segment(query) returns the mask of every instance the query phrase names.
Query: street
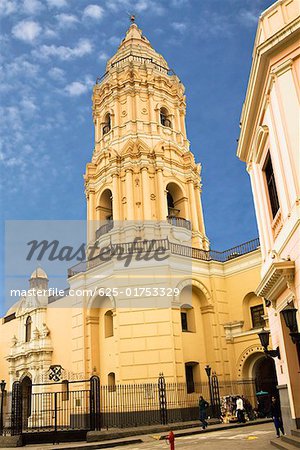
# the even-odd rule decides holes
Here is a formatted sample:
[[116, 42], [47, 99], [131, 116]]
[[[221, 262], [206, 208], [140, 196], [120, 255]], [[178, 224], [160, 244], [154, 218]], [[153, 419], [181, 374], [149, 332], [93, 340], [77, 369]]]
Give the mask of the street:
[[[175, 445], [175, 450], [179, 449], [184, 450], [197, 449], [224, 450], [241, 449], [246, 450], [250, 449], [261, 450], [268, 450], [273, 448], [270, 443], [270, 439], [276, 438], [273, 424], [268, 423], [260, 425], [242, 428], [214, 432], [176, 438]], [[169, 448], [169, 444], [162, 440], [157, 440], [157, 436], [155, 437], [148, 436], [143, 438], [144, 443], [131, 445], [124, 447], [133, 450], [149, 450], [160, 449], [165, 450]]]

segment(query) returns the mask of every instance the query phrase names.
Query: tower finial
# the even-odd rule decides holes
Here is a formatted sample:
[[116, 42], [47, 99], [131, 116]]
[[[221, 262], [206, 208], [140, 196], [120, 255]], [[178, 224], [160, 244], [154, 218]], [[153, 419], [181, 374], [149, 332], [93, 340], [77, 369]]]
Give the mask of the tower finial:
[[130, 21], [132, 24], [135, 23], [136, 16], [134, 14], [130, 14]]

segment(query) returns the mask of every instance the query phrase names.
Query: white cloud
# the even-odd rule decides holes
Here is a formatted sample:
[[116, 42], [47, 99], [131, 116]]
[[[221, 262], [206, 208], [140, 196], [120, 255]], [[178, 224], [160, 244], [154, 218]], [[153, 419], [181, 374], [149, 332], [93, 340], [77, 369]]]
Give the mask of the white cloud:
[[240, 21], [245, 25], [248, 26], [252, 26], [257, 24], [258, 23], [259, 13], [258, 11], [245, 10], [241, 10], [239, 16]]
[[137, 12], [142, 12], [148, 9], [151, 5], [149, 1], [147, 0], [139, 0], [136, 4], [135, 8]]
[[14, 13], [17, 9], [17, 2], [14, 0], [0, 0], [0, 15], [3, 16], [7, 16]]
[[15, 58], [11, 63], [8, 63], [5, 65], [3, 67], [6, 73], [7, 77], [11, 78], [11, 77], [15, 76], [19, 77], [21, 75], [26, 78], [30, 77], [34, 78], [37, 74], [39, 70], [39, 66], [30, 62], [23, 57], [23, 56]]
[[109, 44], [114, 46], [120, 44], [121, 40], [122, 39], [116, 36], [113, 36], [109, 38], [108, 41]]
[[48, 6], [51, 7], [62, 8], [67, 6], [67, 1], [65, 0], [47, 0]]
[[166, 11], [164, 7], [158, 2], [154, 0], [108, 0], [106, 3], [106, 7], [110, 10], [116, 12], [133, 11], [140, 13], [147, 10], [155, 15], [163, 15]]
[[69, 28], [73, 26], [80, 21], [78, 19], [75, 15], [71, 14], [68, 14], [62, 13], [55, 16], [58, 22], [60, 28]]
[[29, 43], [33, 43], [40, 34], [42, 30], [41, 26], [37, 22], [30, 20], [25, 20], [18, 22], [12, 29], [12, 34], [13, 34], [15, 38], [22, 40]]
[[181, 22], [175, 22], [171, 24], [174, 29], [175, 30], [182, 34], [186, 31], [187, 27], [187, 25], [185, 23]]
[[64, 91], [66, 94], [72, 97], [76, 97], [81, 95], [84, 94], [90, 90], [94, 83], [91, 76], [90, 75], [86, 75], [84, 79], [84, 81], [75, 81], [65, 86]]
[[65, 92], [70, 96], [79, 96], [87, 92], [88, 88], [89, 87], [81, 82], [79, 82], [76, 81], [71, 83], [65, 87]]
[[92, 43], [87, 39], [80, 39], [76, 47], [70, 48], [72, 47], [63, 46], [47, 45], [43, 45], [37, 50], [33, 50], [33, 55], [38, 58], [42, 58], [57, 57], [62, 60], [68, 60], [81, 57], [91, 53], [93, 49]]
[[53, 68], [49, 70], [48, 74], [53, 80], [61, 82], [65, 81], [65, 72], [61, 69], [57, 67], [53, 67]]
[[58, 37], [58, 32], [53, 29], [49, 27], [46, 27], [44, 30], [43, 36], [47, 38], [54, 38]]
[[36, 111], [38, 109], [36, 104], [35, 103], [33, 98], [29, 97], [25, 97], [21, 100], [20, 105], [23, 111], [23, 113], [25, 113], [27, 117], [33, 115]]
[[104, 61], [108, 60], [109, 57], [108, 56], [103, 50], [98, 56], [98, 58], [100, 61]]
[[31, 14], [35, 14], [39, 12], [43, 9], [43, 7], [42, 3], [38, 0], [24, 0], [23, 5], [23, 9], [25, 13]]
[[90, 4], [84, 9], [83, 14], [84, 17], [91, 18], [96, 20], [100, 20], [103, 16], [104, 12], [104, 10], [102, 7], [95, 4]]

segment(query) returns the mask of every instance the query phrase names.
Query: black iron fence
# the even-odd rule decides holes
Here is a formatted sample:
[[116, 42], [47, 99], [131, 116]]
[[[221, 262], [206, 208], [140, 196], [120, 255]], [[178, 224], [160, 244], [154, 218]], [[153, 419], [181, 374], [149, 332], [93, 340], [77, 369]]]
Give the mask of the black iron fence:
[[156, 382], [150, 383], [133, 384], [101, 385], [99, 378], [95, 376], [88, 380], [77, 382], [51, 383], [40, 385], [32, 385], [31, 389], [24, 391], [20, 382], [14, 382], [12, 393], [4, 393], [3, 418], [3, 434], [11, 435], [37, 433], [57, 433], [63, 431], [108, 429], [114, 427], [121, 428], [157, 424], [163, 424], [199, 420], [199, 396], [202, 395], [209, 403], [208, 416], [219, 418], [222, 412], [221, 407], [223, 398], [227, 396], [235, 397], [239, 395], [244, 397], [249, 405], [256, 406], [255, 380], [221, 381], [213, 374], [209, 382], [193, 383], [192, 389], [185, 383], [167, 383], [162, 373]]
[[[121, 252], [127, 255], [142, 252], [144, 253], [156, 251], [158, 249], [163, 249], [171, 253], [190, 258], [207, 261], [215, 261], [223, 263], [252, 252], [258, 249], [260, 246], [259, 238], [256, 238], [247, 242], [231, 248], [222, 252], [211, 250], [204, 250], [189, 246], [170, 242], [168, 238], [149, 241], [143, 241], [112, 244], [110, 247], [112, 254], [117, 255]], [[103, 264], [103, 260], [99, 256], [95, 256], [87, 261], [83, 261], [76, 265], [68, 269], [68, 278], [83, 272], [89, 269]], [[184, 226], [183, 221], [181, 226]]]

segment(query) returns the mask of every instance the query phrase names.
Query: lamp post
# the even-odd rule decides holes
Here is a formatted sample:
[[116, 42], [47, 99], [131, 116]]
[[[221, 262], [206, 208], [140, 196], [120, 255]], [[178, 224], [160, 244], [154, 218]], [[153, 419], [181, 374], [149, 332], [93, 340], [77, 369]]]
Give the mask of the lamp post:
[[268, 350], [270, 334], [270, 331], [268, 331], [264, 329], [262, 329], [258, 334], [261, 344], [264, 349], [264, 353], [269, 356], [270, 356], [273, 358], [278, 357], [280, 360], [280, 351], [278, 346], [275, 350]]
[[2, 380], [0, 384], [1, 394], [1, 400], [0, 417], [0, 433], [2, 436], [3, 432], [3, 411], [4, 397], [4, 393], [6, 385], [6, 384], [5, 380]]
[[289, 306], [281, 311], [281, 313], [283, 316], [286, 325], [289, 329], [291, 338], [294, 343], [300, 342], [300, 334], [298, 330], [297, 317], [297, 308]]
[[212, 393], [211, 380], [211, 367], [208, 365], [206, 365], [205, 367], [206, 375], [207, 373], [209, 387], [210, 401], [211, 406], [212, 414], [214, 414], [214, 406]]
[[281, 311], [281, 313], [284, 319], [286, 326], [289, 330], [292, 341], [296, 346], [299, 364], [300, 366], [300, 333], [298, 330], [297, 317], [297, 313], [298, 309], [293, 306], [289, 306], [287, 307]]

